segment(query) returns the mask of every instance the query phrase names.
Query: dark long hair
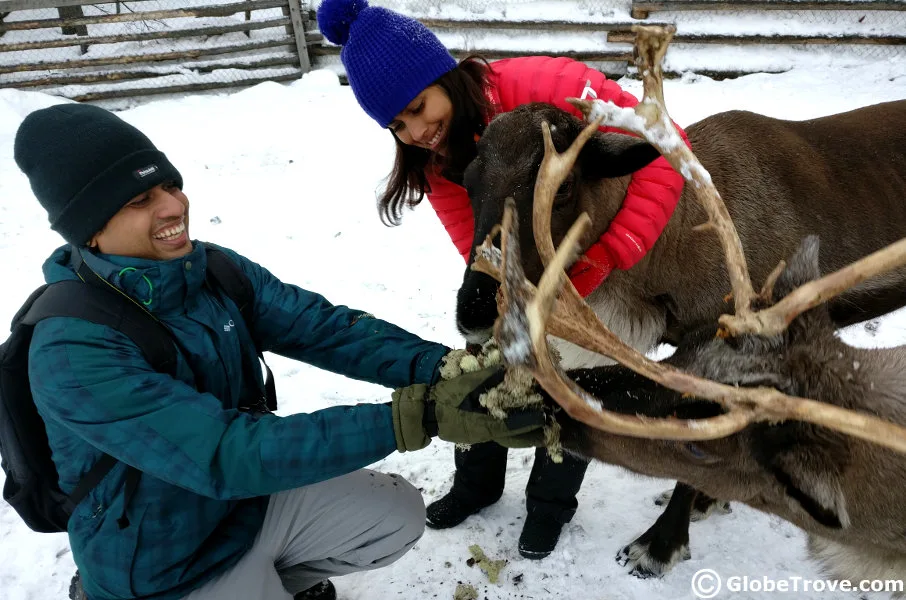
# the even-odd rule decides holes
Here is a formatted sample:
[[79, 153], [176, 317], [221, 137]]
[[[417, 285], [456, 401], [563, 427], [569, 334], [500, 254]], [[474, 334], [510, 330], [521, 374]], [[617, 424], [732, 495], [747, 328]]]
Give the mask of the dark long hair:
[[492, 113], [492, 106], [485, 93], [489, 64], [483, 57], [473, 55], [464, 59], [453, 69], [435, 81], [448, 95], [454, 109], [448, 136], [446, 156], [441, 156], [426, 149], [402, 143], [394, 134], [397, 150], [393, 168], [387, 180], [387, 187], [378, 200], [378, 208], [381, 219], [387, 226], [400, 224], [404, 207], [413, 208], [421, 202], [428, 188], [425, 170], [430, 165], [451, 180], [461, 184], [462, 172], [476, 155], [476, 135], [482, 134], [487, 120]]

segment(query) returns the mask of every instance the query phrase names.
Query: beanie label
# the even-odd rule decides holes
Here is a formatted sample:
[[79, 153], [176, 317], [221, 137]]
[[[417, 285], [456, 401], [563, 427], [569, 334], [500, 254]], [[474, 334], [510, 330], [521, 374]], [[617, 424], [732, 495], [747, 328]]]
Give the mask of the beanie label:
[[153, 174], [158, 171], [158, 166], [155, 164], [154, 164], [135, 170], [133, 173], [137, 180], [141, 180], [148, 176]]

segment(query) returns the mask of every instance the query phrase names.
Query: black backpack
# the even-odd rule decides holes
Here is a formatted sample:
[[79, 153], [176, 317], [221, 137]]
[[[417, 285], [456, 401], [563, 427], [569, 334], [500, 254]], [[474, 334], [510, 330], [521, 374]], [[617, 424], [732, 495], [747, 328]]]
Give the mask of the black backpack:
[[[6, 476], [2, 495], [31, 529], [38, 532], [66, 532], [68, 520], [74, 508], [114, 467], [118, 460], [106, 454], [91, 468], [68, 497], [60, 490], [44, 423], [35, 407], [28, 376], [28, 354], [35, 324], [42, 319], [55, 316], [75, 317], [111, 327], [130, 337], [156, 371], [175, 375], [179, 344], [168, 328], [140, 305], [91, 270], [82, 260], [78, 249], [73, 248], [75, 267], [81, 281], [71, 280], [42, 286], [32, 293], [12, 320], [10, 337], [0, 347], [0, 464]], [[229, 297], [239, 308], [246, 325], [250, 323], [254, 292], [251, 282], [235, 262], [219, 249], [206, 244], [207, 264], [205, 285]], [[271, 371], [266, 365], [267, 377], [259, 398], [252, 398], [244, 409], [259, 411], [276, 410], [276, 391]], [[140, 472], [129, 466], [125, 481], [125, 499], [123, 513], [118, 520], [120, 528], [127, 527], [126, 509], [140, 479]], [[247, 374], [260, 367], [248, 359], [242, 368]]]

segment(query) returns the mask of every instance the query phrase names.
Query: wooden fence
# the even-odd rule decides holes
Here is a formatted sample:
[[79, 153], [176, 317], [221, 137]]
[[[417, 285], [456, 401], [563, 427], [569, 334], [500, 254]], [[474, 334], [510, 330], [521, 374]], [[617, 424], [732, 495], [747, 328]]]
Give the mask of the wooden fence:
[[[631, 44], [612, 45], [607, 42], [608, 34], [612, 32], [628, 32], [635, 21], [628, 18], [618, 19], [581, 20], [481, 18], [459, 19], [430, 17], [415, 14], [416, 18], [439, 36], [456, 59], [476, 54], [492, 60], [521, 56], [542, 55], [566, 56], [591, 64], [609, 76], [618, 77], [626, 73], [628, 66], [633, 60]], [[564, 48], [545, 47], [536, 40], [538, 35], [563, 32], [594, 39], [593, 43]], [[340, 48], [323, 40], [310, 46], [309, 51], [313, 66], [338, 65]], [[516, 41], [510, 40], [506, 48], [485, 38], [500, 30], [512, 35]], [[309, 12], [306, 28], [316, 31], [318, 27], [314, 9]], [[373, 0], [372, 5], [380, 4], [380, 0]], [[341, 78], [344, 76], [340, 65]], [[464, 39], [472, 43], [463, 43]]]
[[[92, 3], [81, 0], [0, 0], [0, 86], [39, 90], [85, 101], [252, 85], [264, 81], [284, 81], [298, 78], [311, 68], [333, 68], [343, 77], [339, 48], [324, 41], [317, 29], [313, 0], [132, 0]], [[666, 64], [669, 76], [692, 69], [717, 78], [767, 69], [755, 63], [743, 66], [720, 58], [721, 47], [751, 48], [752, 53], [769, 53], [769, 48], [863, 48], [906, 53], [906, 28], [810, 28], [785, 32], [742, 33], [732, 14], [759, 12], [790, 20], [829, 11], [860, 11], [859, 24], [867, 13], [896, 25], [887, 15], [896, 15], [906, 26], [905, 0], [626, 0], [626, 17], [592, 16], [585, 20], [487, 18], [449, 19], [415, 15], [438, 35], [457, 58], [476, 53], [492, 59], [535, 54], [565, 55], [587, 62], [614, 78], [631, 72], [633, 25], [640, 23], [676, 23], [678, 30]], [[697, 49], [716, 56], [716, 67], [702, 66], [695, 61], [672, 67], [669, 58]], [[498, 33], [508, 36], [502, 45]]]
[[[644, 23], [650, 21], [669, 21], [677, 24], [677, 33], [666, 61], [666, 69], [676, 72], [691, 71], [717, 77], [742, 75], [754, 72], [778, 72], [801, 66], [807, 68], [835, 63], [850, 66], [871, 62], [906, 61], [906, 0], [631, 0], [630, 15]], [[608, 38], [615, 43], [629, 43], [632, 39], [630, 32], [617, 32]]]
[[[632, 73], [632, 26], [638, 24], [676, 24], [677, 30], [665, 69], [667, 76], [677, 77], [691, 71], [717, 78], [734, 77], [754, 72], [785, 70], [796, 65], [796, 52], [805, 60], [817, 54], [846, 54], [872, 60], [906, 56], [906, 0], [625, 0], [626, 18], [603, 16], [581, 20], [498, 18], [446, 19], [422, 16], [417, 18], [439, 35], [457, 58], [476, 52], [492, 59], [533, 54], [550, 54], [570, 56], [589, 63], [613, 78]], [[539, 43], [540, 36], [558, 32], [567, 32], [583, 39], [596, 38], [591, 47], [576, 49], [548, 48]], [[313, 64], [320, 67], [340, 52], [337, 47], [323, 43], [310, 47]], [[482, 42], [498, 30], [511, 37], [506, 50]], [[776, 30], [754, 32], [751, 19], [754, 13], [773, 23]], [[750, 60], [739, 62], [721, 54], [731, 48], [745, 53]], [[801, 20], [811, 25], [791, 28], [784, 26]], [[870, 22], [888, 24], [876, 30], [866, 24]], [[763, 61], [751, 58], [760, 53], [770, 58]], [[846, 19], [838, 18], [842, 10], [852, 15]], [[521, 38], [526, 40], [523, 47], [514, 48]], [[405, 7], [417, 7], [417, 1], [405, 3]], [[795, 54], [784, 56], [785, 50], [792, 50]], [[773, 60], [779, 52], [784, 60]], [[691, 58], [672, 61], [670, 57]]]
[[214, 89], [296, 79], [310, 69], [308, 46], [320, 42], [321, 35], [304, 30], [309, 10], [298, 0], [231, 0], [214, 2], [169, 0], [132, 0], [117, 2], [90, 3], [83, 0], [0, 0], [0, 47], [0, 87], [41, 90], [84, 101]]
[[801, 11], [805, 10], [830, 11], [850, 10], [897, 11], [906, 10], [906, 4], [901, 0], [632, 0], [631, 16], [636, 19], [647, 19], [652, 12], [683, 12], [720, 10], [725, 11]]

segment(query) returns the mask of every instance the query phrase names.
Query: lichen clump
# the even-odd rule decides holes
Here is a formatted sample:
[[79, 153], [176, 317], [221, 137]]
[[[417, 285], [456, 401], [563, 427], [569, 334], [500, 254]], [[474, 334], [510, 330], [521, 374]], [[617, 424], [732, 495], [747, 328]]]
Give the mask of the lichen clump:
[[[479, 401], [491, 415], [504, 420], [509, 411], [530, 408], [546, 408], [541, 395], [536, 392], [534, 387], [535, 383], [531, 373], [523, 367], [508, 367], [503, 383], [480, 396]], [[440, 372], [442, 378], [446, 380], [491, 366], [501, 364], [502, 354], [493, 338], [484, 343], [477, 355], [465, 349], [453, 350], [444, 357]], [[553, 462], [558, 463], [563, 461], [559, 424], [551, 418], [544, 427], [544, 444]], [[457, 445], [462, 449], [468, 449], [469, 445]]]
[[507, 563], [507, 560], [492, 560], [487, 557], [479, 545], [475, 544], [468, 547], [476, 565], [487, 575], [490, 583], [497, 583], [500, 572]]
[[444, 357], [440, 372], [442, 379], [449, 380], [466, 373], [474, 372], [484, 368], [501, 364], [502, 359], [500, 351], [493, 338], [484, 343], [477, 355], [465, 349], [458, 349], [448, 352]]
[[476, 588], [469, 584], [463, 584], [458, 584], [454, 594], [454, 600], [478, 600], [478, 592]]

